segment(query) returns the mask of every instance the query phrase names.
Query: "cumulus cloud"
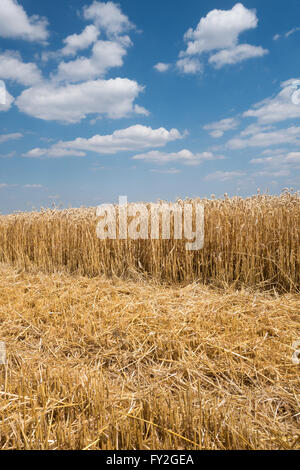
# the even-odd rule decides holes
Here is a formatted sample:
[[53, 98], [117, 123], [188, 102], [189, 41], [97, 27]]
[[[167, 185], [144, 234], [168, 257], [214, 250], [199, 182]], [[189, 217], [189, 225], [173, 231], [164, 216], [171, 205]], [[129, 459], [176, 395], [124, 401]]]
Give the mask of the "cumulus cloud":
[[82, 50], [86, 49], [91, 45], [97, 40], [100, 33], [99, 32], [95, 25], [89, 25], [79, 34], [74, 34], [70, 35], [63, 40], [65, 46], [61, 51], [62, 55], [75, 55], [78, 50]]
[[288, 163], [296, 163], [300, 164], [300, 152], [289, 152], [285, 157], [285, 162]]
[[68, 156], [75, 157], [83, 157], [86, 155], [85, 152], [81, 152], [73, 150], [66, 149], [54, 146], [48, 149], [42, 148], [36, 148], [31, 150], [26, 153], [22, 154], [23, 157], [32, 158], [37, 158], [46, 157], [53, 158], [70, 157]]
[[241, 44], [233, 48], [222, 50], [215, 54], [210, 57], [209, 62], [215, 66], [216, 68], [220, 68], [227, 64], [235, 64], [244, 60], [251, 58], [261, 57], [268, 53], [268, 50], [264, 49], [259, 46], [254, 46], [247, 44]]
[[271, 153], [269, 154], [273, 156], [270, 156], [262, 158], [256, 158], [251, 160], [250, 163], [255, 164], [263, 164], [267, 166], [280, 166], [288, 164], [295, 165], [295, 164], [299, 166], [300, 164], [300, 152], [289, 152], [279, 153], [275, 151], [272, 155]]
[[151, 147], [160, 147], [165, 145], [169, 142], [183, 138], [183, 135], [176, 129], [172, 129], [169, 131], [164, 128], [153, 129], [149, 127], [141, 125], [135, 125], [125, 129], [114, 131], [114, 133], [110, 135], [96, 135], [89, 139], [78, 138], [73, 141], [60, 143], [63, 147], [91, 151], [102, 154], [113, 154], [119, 151], [128, 151], [136, 149], [141, 149]]
[[[58, 76], [52, 76], [56, 79], [62, 79], [74, 81], [97, 78], [102, 75], [108, 68], [123, 65], [122, 58], [126, 53], [126, 49], [132, 45], [131, 39], [124, 33], [134, 27], [123, 13], [119, 6], [111, 1], [106, 3], [94, 1], [90, 6], [83, 6], [83, 15], [85, 19], [94, 22], [84, 28], [80, 34], [73, 34], [66, 37], [63, 41], [64, 47], [57, 51], [47, 51], [42, 54], [42, 60], [57, 59], [68, 56], [74, 56], [80, 51], [84, 50], [94, 45], [91, 57], [76, 57], [75, 61], [63, 62], [59, 65]], [[98, 38], [100, 34], [106, 36], [103, 40], [99, 41]]]
[[170, 67], [170, 65], [171, 64], [161, 62], [157, 63], [154, 67], [154, 69], [158, 71], [159, 72], [163, 72], [161, 73], [168, 71]]
[[74, 82], [98, 78], [104, 75], [111, 67], [119, 67], [123, 65], [123, 57], [127, 54], [126, 47], [117, 41], [105, 41], [99, 40], [93, 45], [91, 57], [79, 57], [73, 61], [65, 62], [64, 61], [59, 64], [57, 75], [53, 78], [56, 80], [66, 80], [70, 82]]
[[135, 104], [134, 107], [134, 111], [137, 115], [138, 114], [146, 116], [149, 116], [150, 114], [150, 112], [146, 109], [143, 107], [139, 105]]
[[21, 133], [12, 133], [8, 134], [0, 134], [0, 143], [3, 143], [7, 141], [13, 140], [17, 140], [23, 137], [23, 134]]
[[16, 82], [26, 86], [34, 84], [41, 80], [41, 74], [36, 64], [32, 63], [24, 63], [21, 58], [19, 53], [12, 51], [7, 51], [4, 53], [0, 54], [0, 78], [6, 80], [12, 80]]
[[[86, 26], [80, 34], [74, 34], [67, 36], [64, 40], [64, 47], [57, 51], [49, 51], [44, 54], [44, 59], [51, 57], [58, 59], [64, 58], [58, 65], [56, 72], [51, 74], [50, 79], [44, 80], [35, 63], [24, 63], [18, 53], [8, 52], [0, 55], [0, 79], [13, 80], [27, 87], [14, 102], [20, 111], [39, 119], [60, 121], [66, 123], [77, 123], [91, 114], [94, 122], [103, 116], [113, 119], [122, 118], [135, 114], [149, 115], [145, 108], [135, 103], [135, 99], [143, 89], [136, 81], [124, 78], [116, 78], [104, 81], [104, 76], [109, 69], [122, 66], [124, 57], [132, 43], [129, 37], [124, 33], [134, 27], [122, 12], [120, 7], [112, 2], [107, 3], [94, 1], [91, 5], [83, 8], [83, 15], [86, 20], [90, 20], [94, 23]], [[9, 94], [5, 105], [0, 105], [0, 111], [8, 110], [14, 99]], [[90, 57], [77, 56], [78, 52], [91, 47]], [[98, 40], [100, 34], [104, 34], [107, 38]], [[71, 60], [64, 59], [76, 56]]]
[[83, 31], [79, 34], [73, 34], [68, 36], [63, 40], [64, 46], [62, 49], [55, 51], [43, 51], [41, 55], [41, 60], [45, 62], [51, 59], [60, 59], [67, 56], [75, 56], [78, 51], [82, 51], [89, 48], [93, 44], [96, 42], [100, 33], [98, 29], [95, 25], [92, 24], [85, 27]]
[[256, 124], [249, 124], [245, 129], [240, 132], [240, 136], [242, 137], [249, 136], [257, 134], [275, 129], [274, 126], [263, 126]]
[[[92, 20], [94, 24], [89, 25], [83, 30], [81, 34], [73, 34], [64, 39], [64, 48], [54, 53], [43, 54], [45, 59], [52, 57], [74, 56], [78, 51], [86, 49], [90, 46], [92, 46], [90, 57], [82, 56], [78, 56], [73, 60], [59, 62], [57, 73], [52, 75], [52, 79], [56, 81], [62, 81], [75, 82], [99, 78], [104, 76], [109, 69], [122, 66], [124, 57], [127, 53], [127, 49], [132, 45], [132, 41], [128, 35], [124, 34], [126, 30], [130, 29], [131, 25], [128, 19], [121, 11], [119, 6], [111, 2], [105, 3], [99, 2], [95, 2], [89, 7], [84, 7], [83, 12], [86, 19]], [[100, 40], [97, 37], [103, 33], [106, 37]]]
[[113, 119], [125, 117], [136, 111], [133, 106], [134, 101], [143, 89], [138, 83], [132, 80], [120, 78], [114, 79], [89, 81], [78, 84], [73, 84], [59, 85], [50, 82], [29, 88], [23, 91], [16, 101], [19, 110], [31, 116], [45, 120], [55, 120], [70, 123], [74, 123], [79, 122], [90, 114], [103, 115]]
[[272, 152], [274, 153], [269, 152], [269, 156], [261, 158], [255, 158], [250, 161], [251, 164], [256, 165], [262, 166], [263, 170], [257, 170], [255, 173], [256, 176], [269, 177], [286, 177], [292, 174], [292, 172], [294, 176], [300, 169], [300, 152], [296, 151], [288, 152], [282, 150], [284, 149], [277, 149]]
[[300, 127], [293, 126], [285, 129], [278, 129], [269, 132], [261, 131], [251, 135], [247, 138], [236, 137], [231, 139], [227, 142], [226, 147], [232, 149], [241, 149], [253, 147], [267, 147], [276, 145], [289, 144], [293, 144], [300, 145]]
[[48, 149], [41, 149], [39, 148], [33, 149], [22, 155], [26, 157], [38, 157], [46, 155], [51, 156], [61, 156], [74, 155], [75, 152], [83, 153], [88, 152], [94, 152], [100, 154], [114, 154], [120, 151], [128, 151], [148, 148], [151, 147], [161, 147], [172, 141], [180, 139], [184, 137], [176, 128], [169, 131], [164, 128], [153, 129], [142, 125], [135, 125], [128, 128], [114, 131], [111, 135], [96, 135], [88, 139], [79, 137], [72, 141], [61, 141], [54, 145]]
[[208, 124], [202, 128], [208, 131], [209, 131], [210, 135], [215, 138], [219, 138], [223, 136], [225, 132], [231, 130], [236, 129], [239, 125], [239, 121], [235, 118], [227, 118], [219, 121]]
[[187, 47], [186, 54], [192, 55], [219, 49], [231, 48], [237, 44], [238, 36], [243, 32], [247, 30], [256, 28], [258, 23], [255, 11], [246, 9], [241, 3], [237, 3], [231, 10], [219, 10], [215, 9], [209, 12], [206, 17], [202, 18], [194, 31], [191, 27], [185, 34], [184, 39], [188, 42]]
[[256, 158], [251, 161], [253, 163], [262, 163], [266, 165], [276, 165], [277, 177], [282, 170], [282, 176], [290, 170], [287, 166], [290, 159], [295, 163], [298, 158], [298, 151], [300, 147], [300, 127], [295, 124], [279, 128], [276, 124], [287, 120], [300, 118], [300, 109], [298, 100], [300, 99], [300, 79], [291, 79], [281, 83], [281, 90], [277, 95], [266, 99], [254, 105], [241, 116], [248, 118], [256, 118], [255, 122], [247, 126], [237, 135], [226, 142], [225, 148], [229, 149], [238, 150], [257, 148], [266, 149], [262, 151], [263, 158]]
[[110, 1], [105, 3], [103, 2], [94, 1], [90, 6], [85, 6], [83, 10], [84, 18], [92, 21], [98, 27], [100, 31], [104, 31], [108, 35], [119, 35], [133, 28], [133, 26], [126, 15], [124, 15], [118, 5]]
[[256, 104], [250, 109], [244, 113], [244, 117], [255, 117], [260, 124], [270, 124], [287, 120], [287, 119], [300, 118], [300, 108], [299, 103], [296, 102], [297, 95], [299, 97], [300, 79], [291, 79], [281, 83], [282, 90], [273, 98], [266, 99]]
[[151, 151], [147, 153], [139, 154], [132, 157], [132, 159], [137, 160], [142, 160], [154, 163], [162, 164], [172, 162], [177, 162], [188, 165], [197, 165], [207, 160], [224, 159], [224, 157], [215, 155], [210, 152], [194, 153], [186, 149], [177, 152], [173, 152], [169, 153], [160, 151]]
[[184, 57], [184, 58], [179, 59], [176, 64], [177, 67], [179, 71], [185, 74], [195, 74], [203, 71], [203, 67], [199, 59], [195, 58], [188, 57]]
[[6, 38], [12, 38], [21, 39], [29, 41], [45, 41], [48, 37], [47, 25], [48, 23], [46, 19], [36, 15], [29, 17], [25, 11], [22, 5], [19, 4], [17, 0], [1, 0], [0, 5], [0, 36]]
[[202, 70], [199, 60], [197, 68], [192, 60], [196, 60], [195, 57], [201, 56], [205, 53], [211, 53], [218, 50], [209, 58], [209, 62], [218, 69], [226, 64], [233, 64], [255, 57], [260, 57], [266, 54], [268, 51], [259, 46], [254, 46], [247, 44], [238, 44], [239, 35], [245, 31], [257, 28], [258, 20], [255, 10], [249, 10], [240, 3], [236, 3], [231, 10], [221, 10], [215, 9], [209, 12], [206, 16], [201, 18], [195, 30], [191, 28], [184, 34], [184, 39], [187, 44], [186, 50], [180, 53], [177, 66], [186, 73], [195, 73]]

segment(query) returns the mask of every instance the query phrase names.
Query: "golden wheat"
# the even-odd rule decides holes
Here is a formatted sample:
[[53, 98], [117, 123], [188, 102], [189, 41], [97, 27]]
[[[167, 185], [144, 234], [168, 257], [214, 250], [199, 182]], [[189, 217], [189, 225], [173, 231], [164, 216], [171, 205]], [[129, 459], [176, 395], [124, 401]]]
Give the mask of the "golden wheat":
[[97, 218], [95, 208], [88, 208], [61, 210], [43, 210], [39, 212], [14, 214], [7, 216], [0, 216], [0, 261], [26, 268], [38, 267], [46, 272], [64, 271], [90, 276], [97, 276], [103, 274], [110, 276], [128, 277], [134, 272], [141, 270], [156, 279], [173, 282], [182, 281], [191, 282], [195, 280], [207, 284], [212, 282], [217, 285], [252, 286], [268, 288], [275, 288], [279, 291], [300, 291], [300, 197], [298, 193], [286, 192], [280, 196], [259, 195], [245, 199], [235, 197], [215, 200], [201, 199], [188, 202], [204, 204], [205, 210], [205, 241], [203, 250], [193, 251], [185, 251], [185, 240], [99, 240], [96, 235]]

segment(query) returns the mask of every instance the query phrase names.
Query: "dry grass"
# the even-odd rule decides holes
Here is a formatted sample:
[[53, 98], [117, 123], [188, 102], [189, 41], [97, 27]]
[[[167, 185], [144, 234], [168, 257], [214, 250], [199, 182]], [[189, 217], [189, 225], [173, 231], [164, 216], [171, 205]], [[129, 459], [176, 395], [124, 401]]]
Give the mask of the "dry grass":
[[279, 196], [259, 195], [245, 199], [239, 198], [212, 200], [193, 200], [205, 205], [205, 244], [203, 250], [186, 252], [184, 241], [164, 240], [140, 241], [100, 241], [96, 236], [96, 227], [98, 220], [95, 209], [44, 210], [40, 212], [15, 214], [8, 216], [0, 216], [0, 261], [13, 264], [18, 267], [27, 269], [37, 267], [45, 272], [54, 272], [58, 270], [90, 276], [106, 275], [128, 278], [139, 269], [154, 278], [172, 283], [180, 281], [191, 282], [196, 280], [205, 284], [213, 284], [219, 286], [230, 285], [234, 287], [249, 286], [266, 289], [275, 289], [282, 292], [300, 292], [300, 194], [286, 192]]
[[300, 449], [299, 366], [291, 364], [292, 342], [300, 338], [299, 317], [299, 295], [291, 294], [280, 296], [246, 291], [220, 290], [193, 284], [185, 286], [163, 286], [141, 279], [134, 281], [109, 280], [102, 277], [90, 279], [64, 273], [44, 274], [38, 271], [29, 273], [0, 264], [0, 339], [6, 342], [8, 350], [8, 365], [0, 367], [0, 444], [2, 449]]

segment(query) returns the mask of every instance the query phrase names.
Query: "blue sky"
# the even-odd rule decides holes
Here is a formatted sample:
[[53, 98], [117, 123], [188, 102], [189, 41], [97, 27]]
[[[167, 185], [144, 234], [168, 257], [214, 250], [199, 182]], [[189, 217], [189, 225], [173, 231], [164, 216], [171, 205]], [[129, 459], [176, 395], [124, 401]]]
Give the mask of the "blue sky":
[[154, 201], [161, 199], [173, 201], [178, 197], [206, 197], [224, 194], [246, 196], [256, 193], [257, 189], [278, 193], [285, 187], [300, 189], [300, 74], [299, 67], [300, 1], [248, 0], [240, 2], [225, 0], [151, 0], [122, 0], [118, 2], [38, 0], [0, 0], [0, 106], [0, 213], [50, 206], [54, 203], [63, 207], [94, 206], [106, 202], [117, 202], [119, 195], [127, 195], [129, 201]]

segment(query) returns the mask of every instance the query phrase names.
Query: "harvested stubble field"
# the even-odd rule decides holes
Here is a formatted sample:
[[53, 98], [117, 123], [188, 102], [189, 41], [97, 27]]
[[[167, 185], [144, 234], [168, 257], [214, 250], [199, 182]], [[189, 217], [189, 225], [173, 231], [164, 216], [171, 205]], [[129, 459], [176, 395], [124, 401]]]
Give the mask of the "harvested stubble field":
[[94, 233], [96, 220], [94, 209], [54, 211], [0, 217], [0, 340], [7, 344], [7, 366], [0, 366], [0, 447], [4, 449], [300, 449], [300, 393], [299, 365], [292, 363], [292, 343], [300, 339], [299, 309], [300, 251], [299, 243], [300, 211], [299, 195], [285, 193], [282, 197], [260, 196], [247, 199], [204, 201], [206, 212], [206, 240], [203, 253], [186, 253], [182, 242], [166, 241], [110, 242], [97, 240]]

